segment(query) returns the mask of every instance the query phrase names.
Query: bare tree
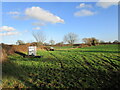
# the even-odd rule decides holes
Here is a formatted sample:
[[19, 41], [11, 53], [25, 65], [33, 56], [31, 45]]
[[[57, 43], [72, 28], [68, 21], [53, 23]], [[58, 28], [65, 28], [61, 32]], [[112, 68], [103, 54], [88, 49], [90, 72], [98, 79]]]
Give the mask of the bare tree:
[[64, 36], [64, 42], [66, 42], [70, 44], [73, 44], [78, 41], [78, 35], [74, 33], [71, 32], [67, 34]]
[[54, 46], [55, 42], [54, 40], [50, 40], [49, 42], [52, 46], [53, 44]]
[[37, 31], [39, 32], [34, 32], [32, 33], [34, 38], [35, 38], [38, 44], [43, 44], [46, 39], [46, 38], [45, 34], [41, 31]]

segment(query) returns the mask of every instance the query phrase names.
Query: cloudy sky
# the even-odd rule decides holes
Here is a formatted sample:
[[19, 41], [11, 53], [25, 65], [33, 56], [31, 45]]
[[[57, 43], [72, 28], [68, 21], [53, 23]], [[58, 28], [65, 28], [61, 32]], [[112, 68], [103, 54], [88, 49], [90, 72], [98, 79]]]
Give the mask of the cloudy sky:
[[2, 38], [2, 42], [5, 43], [10, 44], [14, 44], [18, 40], [23, 40], [24, 42], [28, 42], [35, 41], [34, 37], [32, 35], [33, 32], [37, 32], [41, 31], [45, 33], [47, 39], [46, 42], [50, 42], [48, 41], [52, 39], [57, 42], [61, 42], [63, 39], [64, 35], [70, 32], [73, 32], [79, 35], [80, 41], [81, 42], [82, 42], [82, 38], [89, 37], [95, 37], [101, 40], [108, 41], [113, 41], [118, 39], [118, 7], [117, 3], [113, 3], [113, 2], [110, 3], [92, 2], [65, 2], [19, 2], [3, 2], [2, 5], [2, 26], [0, 26], [0, 35]]

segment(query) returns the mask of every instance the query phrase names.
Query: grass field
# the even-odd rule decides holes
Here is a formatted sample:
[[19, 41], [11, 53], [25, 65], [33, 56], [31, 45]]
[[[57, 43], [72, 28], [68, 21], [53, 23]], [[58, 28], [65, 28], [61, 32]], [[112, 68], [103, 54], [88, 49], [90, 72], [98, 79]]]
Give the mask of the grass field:
[[83, 48], [70, 49], [66, 50], [66, 48], [62, 48], [61, 50], [49, 51], [38, 51], [37, 54], [43, 56], [42, 58], [23, 58], [23, 57], [16, 54], [11, 56], [9, 56], [9, 60], [3, 63], [2, 70], [3, 68], [3, 82], [2, 87], [5, 88], [73, 88], [71, 87], [78, 88], [111, 88], [115, 88], [120, 87], [120, 54], [119, 56], [120, 51], [118, 49], [118, 45], [98, 45], [100, 46], [95, 46]]

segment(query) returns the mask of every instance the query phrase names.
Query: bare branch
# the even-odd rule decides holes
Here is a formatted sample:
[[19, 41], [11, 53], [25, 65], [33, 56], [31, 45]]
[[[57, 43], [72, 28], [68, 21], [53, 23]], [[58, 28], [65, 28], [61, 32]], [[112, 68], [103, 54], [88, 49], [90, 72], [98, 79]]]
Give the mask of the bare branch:
[[41, 31], [37, 32], [33, 32], [32, 34], [33, 36], [39, 44], [43, 44], [46, 39], [45, 34]]
[[78, 35], [74, 33], [68, 33], [68, 34], [64, 36], [64, 42], [66, 42], [70, 44], [73, 44], [78, 41]]

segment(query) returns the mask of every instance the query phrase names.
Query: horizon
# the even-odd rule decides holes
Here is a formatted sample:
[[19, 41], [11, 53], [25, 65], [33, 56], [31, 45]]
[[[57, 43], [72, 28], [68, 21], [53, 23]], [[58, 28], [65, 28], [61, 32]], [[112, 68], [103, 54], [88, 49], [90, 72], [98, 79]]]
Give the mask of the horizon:
[[111, 41], [112, 43], [114, 40], [118, 40], [118, 5], [113, 3], [109, 5], [109, 4], [97, 2], [18, 2], [3, 2], [2, 5], [2, 25], [0, 28], [0, 35], [2, 38], [2, 43], [10, 44], [14, 44], [18, 41], [16, 40], [21, 40], [27, 43], [28, 42], [32, 42], [30, 41], [36, 42], [33, 36], [32, 37], [32, 32], [34, 32], [43, 31], [45, 34], [47, 39], [46, 42], [47, 44], [52, 38], [57, 43], [63, 41], [63, 37], [70, 32], [72, 32], [79, 35], [79, 39], [80, 39], [79, 43], [82, 43], [82, 38], [87, 38], [94, 37], [100, 40], [107, 42]]

